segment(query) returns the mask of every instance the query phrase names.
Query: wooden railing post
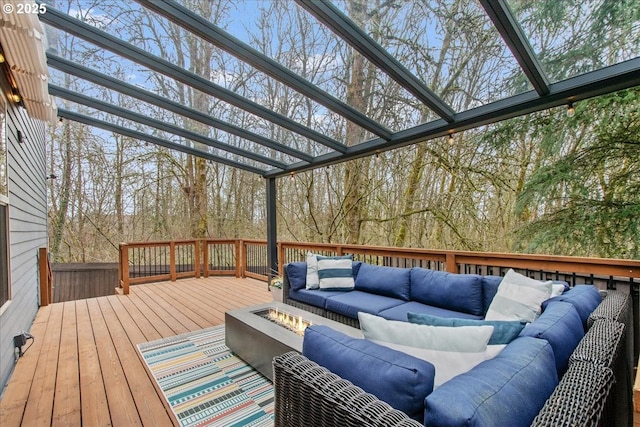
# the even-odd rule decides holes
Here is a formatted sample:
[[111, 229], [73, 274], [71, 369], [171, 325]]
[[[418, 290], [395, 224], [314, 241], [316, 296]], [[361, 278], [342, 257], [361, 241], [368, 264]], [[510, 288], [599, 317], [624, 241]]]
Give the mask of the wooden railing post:
[[236, 242], [236, 277], [240, 278], [244, 276], [243, 270], [244, 272], [244, 270], [242, 266], [243, 264], [242, 249], [244, 245], [242, 241], [242, 239], [237, 239]]
[[176, 247], [175, 240], [174, 242], [173, 240], [169, 242], [170, 256], [170, 278], [171, 282], [176, 281], [176, 255], [175, 251]]
[[202, 250], [203, 254], [203, 275], [205, 278], [209, 277], [209, 245], [208, 240], [203, 240], [203, 246]]
[[119, 248], [119, 267], [118, 265], [119, 273], [119, 285], [122, 289], [122, 295], [129, 295], [129, 282], [130, 278], [129, 265], [129, 254], [128, 245], [125, 243], [120, 243]]
[[39, 278], [40, 282], [40, 306], [46, 306], [52, 303], [52, 276], [48, 256], [48, 252], [46, 247], [38, 249]]
[[285, 259], [284, 261], [285, 253], [283, 247], [280, 241], [277, 243], [278, 263], [278, 275], [282, 277], [284, 273], [284, 269]]
[[237, 277], [246, 277], [244, 273], [247, 269], [247, 246], [241, 238], [238, 242], [238, 259], [236, 262], [240, 268], [239, 268]]
[[195, 276], [196, 278], [200, 278], [200, 267], [201, 263], [200, 256], [200, 246], [202, 239], [196, 239], [194, 242], [194, 258]]
[[445, 261], [446, 267], [446, 271], [450, 273], [458, 273], [458, 268], [456, 260], [456, 254], [452, 252], [447, 252]]

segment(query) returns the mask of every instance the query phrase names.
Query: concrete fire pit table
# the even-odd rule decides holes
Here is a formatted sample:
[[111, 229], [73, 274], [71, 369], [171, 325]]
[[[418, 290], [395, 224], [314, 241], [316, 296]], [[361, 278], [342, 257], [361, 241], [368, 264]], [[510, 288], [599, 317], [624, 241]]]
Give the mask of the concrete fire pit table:
[[[264, 304], [225, 312], [225, 327], [226, 345], [234, 353], [273, 382], [272, 361], [274, 357], [290, 351], [302, 352], [303, 332], [298, 333], [291, 329], [299, 329], [302, 322], [302, 329], [308, 324], [329, 326], [353, 337], [362, 337], [362, 331], [291, 306], [276, 302]], [[284, 317], [293, 320], [291, 328], [277, 323], [267, 315], [270, 310], [278, 313], [278, 317]]]

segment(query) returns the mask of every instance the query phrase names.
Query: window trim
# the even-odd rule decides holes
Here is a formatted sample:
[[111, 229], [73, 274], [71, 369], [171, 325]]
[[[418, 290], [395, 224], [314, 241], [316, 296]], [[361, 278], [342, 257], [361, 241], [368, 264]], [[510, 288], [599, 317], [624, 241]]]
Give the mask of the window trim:
[[[5, 249], [6, 260], [0, 260], [0, 264], [4, 264], [3, 268], [6, 264], [6, 268], [1, 269], [5, 271], [6, 276], [0, 280], [6, 279], [7, 297], [6, 301], [0, 301], [0, 315], [4, 312], [7, 306], [11, 303], [12, 299], [11, 272], [11, 265], [10, 258], [11, 260], [10, 247], [10, 230], [9, 226], [10, 218], [10, 206], [6, 197], [0, 195], [0, 206], [4, 207], [5, 211], [5, 224], [0, 223], [0, 227], [4, 227], [5, 231], [6, 241], [0, 241], [0, 245], [4, 245]], [[2, 286], [1, 281], [0, 282], [0, 286]]]
[[4, 209], [5, 223], [0, 225], [5, 230], [0, 230], [6, 237], [5, 241], [0, 241], [5, 256], [0, 261], [0, 265], [3, 267], [0, 273], [4, 276], [0, 278], [0, 286], [5, 286], [4, 282], [6, 279], [6, 301], [0, 300], [0, 315], [5, 312], [12, 299], [11, 272], [10, 232], [9, 222], [10, 222], [9, 184], [8, 171], [8, 156], [9, 146], [7, 138], [7, 105], [4, 96], [0, 96], [0, 137], [5, 140], [0, 142], [0, 149], [4, 147], [4, 163], [5, 176], [0, 178], [5, 180], [6, 194], [0, 193], [0, 204]]

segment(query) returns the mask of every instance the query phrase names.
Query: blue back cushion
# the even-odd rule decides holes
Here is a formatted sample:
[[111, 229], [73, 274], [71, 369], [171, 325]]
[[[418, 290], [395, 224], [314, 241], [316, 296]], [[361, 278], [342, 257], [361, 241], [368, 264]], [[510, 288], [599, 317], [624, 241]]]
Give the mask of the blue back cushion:
[[527, 336], [546, 340], [551, 344], [554, 353], [558, 375], [562, 376], [565, 372], [568, 366], [568, 360], [573, 351], [584, 336], [584, 332], [580, 318], [576, 310], [572, 304], [560, 301], [548, 305], [537, 319], [525, 327], [520, 334], [520, 336]]
[[561, 295], [550, 299], [542, 303], [542, 309], [545, 310], [548, 305], [559, 301], [571, 303], [575, 308], [582, 322], [584, 330], [585, 332], [587, 329], [587, 321], [589, 316], [597, 306], [601, 303], [602, 299], [596, 287], [592, 285], [578, 285], [565, 292]]
[[325, 326], [314, 325], [306, 328], [303, 344], [303, 354], [308, 358], [384, 401], [394, 408], [402, 411], [412, 418], [422, 422], [424, 414], [424, 399], [433, 389], [435, 369], [431, 363], [392, 349], [374, 343], [368, 340], [354, 338]]
[[482, 276], [483, 296], [483, 314], [485, 314], [489, 307], [493, 299], [497, 292], [499, 286], [502, 280], [501, 276], [486, 275], [488, 276]]
[[464, 274], [456, 274], [420, 268], [411, 268], [411, 300], [434, 306], [456, 311], [477, 315], [483, 315], [482, 277], [478, 275]]
[[397, 298], [408, 301], [410, 296], [410, 269], [393, 267], [380, 266], [364, 263], [360, 267], [355, 282], [355, 289], [375, 294]]
[[424, 426], [429, 427], [446, 427], [460, 426], [475, 427], [498, 426], [521, 427], [529, 426], [557, 385], [558, 380], [552, 348], [547, 341], [528, 337], [520, 337], [513, 341], [497, 356], [476, 366], [475, 368], [444, 383], [426, 398]]
[[285, 269], [288, 279], [291, 290], [296, 290], [305, 289], [306, 285], [306, 274], [307, 266], [306, 262], [293, 262], [285, 265]]

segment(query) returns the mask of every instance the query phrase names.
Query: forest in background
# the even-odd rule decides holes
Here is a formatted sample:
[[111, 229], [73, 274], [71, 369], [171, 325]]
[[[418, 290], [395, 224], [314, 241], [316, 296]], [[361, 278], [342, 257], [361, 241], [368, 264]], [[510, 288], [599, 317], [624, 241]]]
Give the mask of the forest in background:
[[[453, 140], [439, 138], [369, 157], [293, 175], [277, 180], [278, 240], [349, 243], [442, 249], [536, 253], [640, 259], [640, 88], [575, 103], [575, 115], [568, 117], [566, 106], [455, 134]], [[66, 120], [51, 128], [48, 150], [49, 171], [58, 177], [48, 181], [50, 249], [56, 262], [116, 261], [118, 242], [192, 238], [266, 238], [266, 182], [258, 175]], [[498, 34], [487, 30], [478, 17], [485, 14], [476, 3], [460, 0], [420, 2], [352, 0], [341, 4], [349, 16], [459, 112], [530, 88]], [[288, 0], [253, 2], [253, 22], [245, 25], [252, 46], [392, 129], [404, 129], [433, 119], [433, 113], [401, 90], [347, 45], [335, 42], [330, 33]], [[56, 7], [212, 80], [352, 146], [372, 137], [343, 119], [319, 116], [317, 107], [309, 100], [152, 13], [114, 1], [58, 1]], [[544, 37], [534, 40], [551, 77], [556, 80], [637, 55], [640, 50], [640, 8], [637, 1], [592, 1], [592, 16], [575, 16], [577, 2], [509, 2], [523, 18], [523, 28], [544, 26]], [[317, 154], [311, 143], [162, 75], [145, 70], [62, 32], [48, 35], [56, 54], [126, 81], [136, 76], [161, 95], [301, 150]], [[255, 150], [248, 142], [195, 121], [67, 75], [51, 73], [56, 84], [82, 93], [99, 92], [104, 100], [237, 146]], [[239, 5], [233, 1], [183, 0], [189, 8], [222, 27], [233, 31]], [[119, 124], [129, 123], [126, 118], [103, 116], [87, 107], [66, 102], [64, 107]], [[437, 46], [421, 28], [426, 20], [437, 30]], [[627, 40], [628, 52], [618, 49], [620, 39]], [[277, 156], [262, 146], [264, 156]], [[161, 131], [139, 128], [157, 136]], [[98, 11], [110, 9], [109, 18]], [[182, 141], [198, 148], [198, 142]]]

